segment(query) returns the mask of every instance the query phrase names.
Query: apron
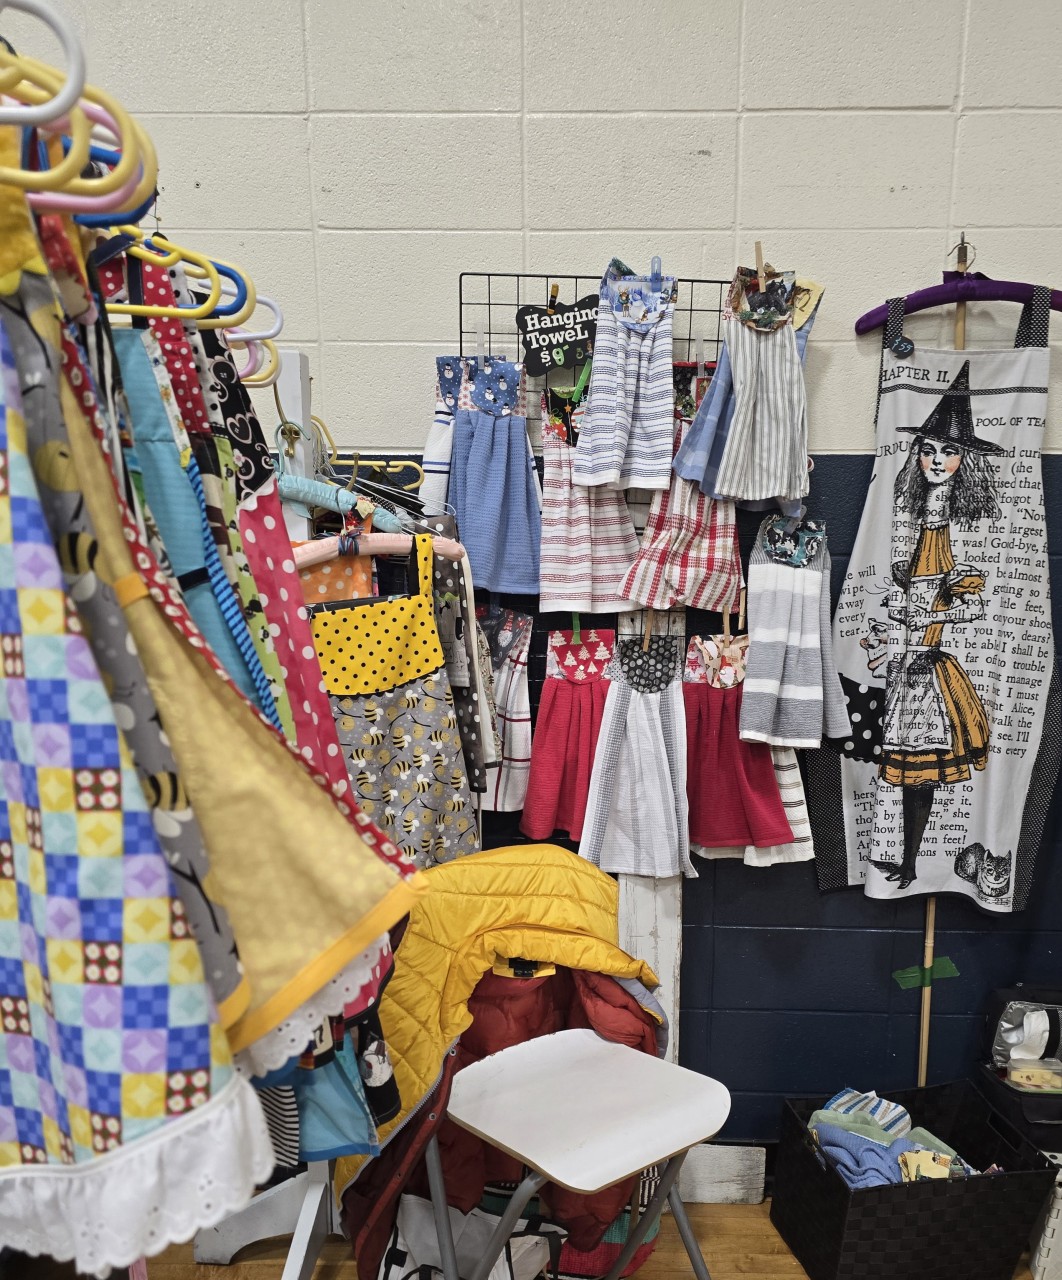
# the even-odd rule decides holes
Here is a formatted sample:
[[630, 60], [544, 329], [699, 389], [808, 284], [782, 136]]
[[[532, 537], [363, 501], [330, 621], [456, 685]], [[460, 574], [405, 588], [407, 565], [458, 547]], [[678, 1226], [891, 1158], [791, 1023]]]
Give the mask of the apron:
[[833, 742], [840, 753], [846, 855], [835, 841], [819, 853], [825, 885], [865, 883], [867, 896], [889, 899], [902, 894], [956, 892], [997, 913], [1024, 908], [1059, 760], [1059, 697], [1055, 673], [1040, 455], [1047, 403], [1049, 294], [1039, 288], [1023, 311], [1014, 350], [957, 351], [910, 347], [903, 335], [903, 299], [890, 300], [882, 353], [874, 476], [834, 621], [836, 656], [851, 722], [851, 735]]

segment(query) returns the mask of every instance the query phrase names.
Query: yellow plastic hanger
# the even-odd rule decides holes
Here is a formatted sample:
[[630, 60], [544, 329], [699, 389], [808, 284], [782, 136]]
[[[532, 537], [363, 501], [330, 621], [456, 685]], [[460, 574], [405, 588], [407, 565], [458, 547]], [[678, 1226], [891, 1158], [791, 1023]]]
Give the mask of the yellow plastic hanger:
[[[69, 195], [100, 196], [119, 189], [135, 174], [142, 158], [139, 137], [130, 117], [115, 99], [98, 88], [85, 84], [82, 97], [99, 106], [111, 116], [118, 130], [121, 153], [118, 164], [98, 178], [85, 179], [79, 176], [88, 154], [74, 166], [68, 164], [77, 144], [62, 162], [53, 169], [40, 174], [26, 170], [3, 170], [0, 179], [25, 189], [62, 190]], [[0, 45], [0, 67], [18, 68], [22, 73], [22, 80], [12, 93], [18, 97], [28, 97], [33, 101], [45, 101], [57, 92], [62, 83], [62, 77], [56, 70], [31, 57], [13, 55]], [[40, 84], [49, 91], [43, 99], [38, 97]], [[75, 110], [71, 115], [72, 121], [84, 113]], [[41, 182], [42, 177], [47, 179], [47, 185]]]
[[[121, 156], [115, 167], [94, 178], [78, 178], [66, 184], [64, 190], [71, 195], [100, 196], [117, 190], [134, 176], [142, 159], [139, 133], [129, 115], [117, 100], [99, 88], [86, 84], [82, 92], [82, 97], [104, 109], [112, 118], [118, 130], [117, 146]], [[21, 61], [37, 72], [55, 70], [31, 57], [22, 56]], [[0, 65], [12, 57], [0, 46]], [[154, 189], [154, 179], [150, 185]]]
[[[54, 167], [39, 171], [29, 170], [18, 167], [0, 166], [0, 182], [25, 190], [54, 191], [65, 189], [68, 183], [76, 179], [88, 161], [91, 142], [91, 126], [83, 112], [75, 108], [69, 114], [72, 146], [65, 157]], [[62, 83], [60, 75], [43, 72], [38, 76], [27, 67], [8, 94], [33, 104], [42, 104], [54, 98]], [[6, 51], [0, 50], [4, 56], [10, 58]]]
[[221, 279], [209, 258], [193, 250], [168, 242], [170, 253], [160, 254], [144, 247], [141, 243], [149, 234], [134, 226], [118, 227], [119, 233], [129, 235], [137, 242], [129, 246], [126, 253], [163, 267], [179, 262], [201, 269], [210, 283], [210, 291], [204, 302], [192, 308], [116, 302], [106, 303], [107, 314], [180, 319], [200, 324], [215, 308], [222, 296]]

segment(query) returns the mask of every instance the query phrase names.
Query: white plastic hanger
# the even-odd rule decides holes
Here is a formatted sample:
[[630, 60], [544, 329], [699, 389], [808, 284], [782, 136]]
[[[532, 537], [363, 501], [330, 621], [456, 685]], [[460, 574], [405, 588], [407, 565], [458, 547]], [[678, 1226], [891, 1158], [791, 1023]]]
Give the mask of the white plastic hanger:
[[37, 125], [62, 117], [78, 103], [85, 84], [86, 66], [84, 51], [77, 34], [66, 18], [41, 0], [0, 0], [0, 14], [6, 9], [15, 9], [36, 17], [53, 31], [63, 48], [67, 64], [65, 82], [53, 98], [46, 102], [35, 106], [20, 104], [0, 105], [0, 124]]

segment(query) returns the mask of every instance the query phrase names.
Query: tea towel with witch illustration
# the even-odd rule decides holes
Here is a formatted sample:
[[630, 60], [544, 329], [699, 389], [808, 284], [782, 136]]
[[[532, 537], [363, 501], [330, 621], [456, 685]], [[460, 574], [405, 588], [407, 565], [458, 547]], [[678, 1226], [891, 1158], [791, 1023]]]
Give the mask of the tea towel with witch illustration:
[[955, 891], [998, 913], [1024, 908], [1059, 762], [1059, 691], [1055, 672], [1040, 454], [1047, 406], [1048, 364], [1046, 291], [1038, 291], [1023, 313], [1014, 350], [960, 352], [912, 347], [902, 334], [902, 302], [892, 301], [882, 357], [875, 464], [867, 502], [834, 620], [835, 651], [851, 723], [851, 736], [832, 744], [840, 751], [846, 855], [837, 847], [825, 857], [846, 857], [846, 866], [833, 868], [833, 883], [864, 884], [867, 896], [882, 898]]

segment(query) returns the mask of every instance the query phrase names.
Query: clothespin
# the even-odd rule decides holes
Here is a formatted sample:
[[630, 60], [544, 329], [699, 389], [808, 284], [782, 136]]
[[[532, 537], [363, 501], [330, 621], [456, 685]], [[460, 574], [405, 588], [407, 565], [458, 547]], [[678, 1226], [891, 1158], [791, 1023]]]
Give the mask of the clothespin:
[[740, 591], [739, 604], [739, 631], [745, 631], [747, 588], [743, 586]]
[[655, 611], [653, 607], [649, 607], [646, 611], [646, 617], [643, 644], [643, 652], [648, 652], [653, 632]]
[[660, 256], [653, 256], [651, 263], [650, 285], [653, 291], [659, 291], [662, 285], [662, 261]]
[[477, 329], [476, 334], [476, 339], [478, 363], [481, 368], [485, 358], [485, 352], [484, 335], [482, 329]]
[[696, 343], [696, 377], [704, 377], [706, 372], [704, 358], [704, 341], [703, 336], [698, 336]]
[[550, 287], [550, 292], [549, 301], [547, 307], [547, 314], [553, 314], [556, 309], [556, 305], [559, 292], [559, 283], [552, 283]]
[[572, 612], [572, 644], [577, 644], [581, 642], [581, 629], [580, 614], [577, 612]]
[[766, 281], [765, 274], [764, 256], [761, 241], [757, 240], [755, 243], [755, 253], [758, 288], [761, 293], [765, 290]]

